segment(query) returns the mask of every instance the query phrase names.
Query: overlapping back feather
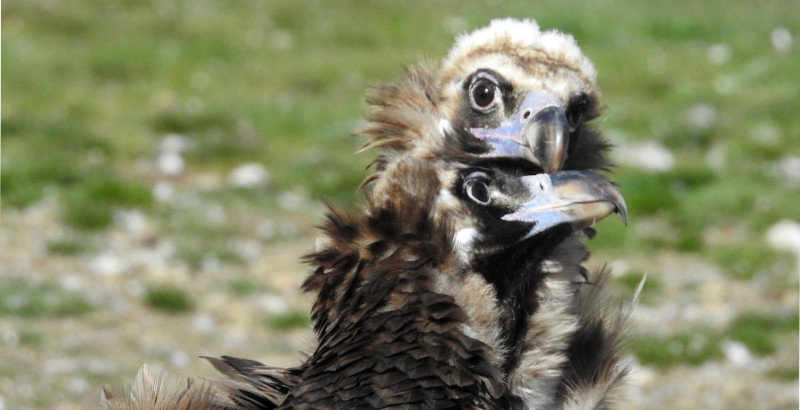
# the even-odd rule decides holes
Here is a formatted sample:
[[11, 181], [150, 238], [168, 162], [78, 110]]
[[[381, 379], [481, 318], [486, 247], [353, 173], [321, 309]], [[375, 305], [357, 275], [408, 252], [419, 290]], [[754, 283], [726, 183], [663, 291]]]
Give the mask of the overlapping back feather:
[[[521, 375], [508, 376], [494, 364], [492, 347], [464, 334], [465, 313], [451, 296], [433, 291], [434, 273], [452, 258], [453, 240], [450, 227], [430, 216], [429, 209], [440, 189], [437, 169], [429, 164], [443, 158], [473, 157], [486, 148], [447, 119], [442, 107], [444, 86], [437, 70], [421, 65], [410, 68], [398, 82], [373, 88], [368, 99], [371, 109], [366, 123], [356, 134], [369, 138], [361, 149], [380, 149], [373, 172], [361, 185], [373, 184], [362, 213], [350, 214], [332, 211], [323, 229], [329, 241], [325, 249], [306, 257], [315, 270], [302, 287], [305, 291], [318, 293], [312, 314], [319, 346], [303, 365], [289, 369], [272, 368], [251, 360], [226, 357], [208, 360], [229, 378], [212, 382], [177, 380], [143, 366], [132, 386], [117, 396], [106, 389], [104, 405], [112, 410], [326, 408], [350, 408], [355, 401], [366, 407], [393, 406], [408, 408], [523, 408], [518, 389], [538, 386]], [[548, 388], [538, 392], [551, 409], [607, 408], [628, 369], [621, 357], [626, 312], [607, 299], [604, 273], [582, 286], [576, 297], [566, 293], [562, 316], [570, 318], [557, 340], [559, 357], [551, 368], [543, 368]], [[606, 169], [609, 164], [604, 155], [609, 145], [592, 129], [584, 126], [570, 143], [565, 169]], [[550, 329], [543, 328], [544, 333], [526, 338], [531, 353]], [[558, 326], [558, 319], [541, 326]]]

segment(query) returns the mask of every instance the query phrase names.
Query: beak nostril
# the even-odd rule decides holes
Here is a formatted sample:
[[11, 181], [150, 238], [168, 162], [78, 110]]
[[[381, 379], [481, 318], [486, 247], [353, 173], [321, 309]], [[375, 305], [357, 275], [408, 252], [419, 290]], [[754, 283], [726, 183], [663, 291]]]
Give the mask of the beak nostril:
[[531, 115], [531, 110], [527, 110], [523, 113], [522, 118], [523, 120], [527, 120]]

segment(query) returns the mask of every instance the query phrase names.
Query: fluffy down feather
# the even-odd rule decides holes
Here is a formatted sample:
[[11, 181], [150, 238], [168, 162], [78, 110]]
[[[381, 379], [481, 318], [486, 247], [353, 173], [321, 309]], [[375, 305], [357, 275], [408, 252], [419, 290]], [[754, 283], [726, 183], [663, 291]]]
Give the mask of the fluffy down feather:
[[[311, 313], [318, 339], [316, 348], [303, 365], [288, 369], [273, 368], [251, 360], [225, 356], [209, 361], [228, 377], [214, 382], [224, 397], [204, 383], [172, 384], [138, 376], [135, 385], [123, 395], [106, 394], [106, 406], [113, 409], [210, 408], [270, 409], [277, 408], [606, 408], [627, 371], [620, 350], [627, 313], [608, 301], [603, 276], [595, 277], [580, 266], [589, 254], [581, 243], [582, 233], [559, 228], [519, 247], [511, 229], [487, 241], [483, 222], [500, 220], [465, 208], [452, 188], [464, 167], [488, 167], [513, 177], [542, 171], [521, 158], [484, 158], [489, 147], [469, 132], [481, 121], [465, 115], [465, 80], [478, 69], [490, 67], [520, 92], [539, 87], [562, 99], [565, 110], [579, 96], [579, 122], [573, 124], [564, 169], [607, 169], [607, 143], [587, 122], [597, 116], [597, 92], [594, 69], [570, 36], [553, 31], [542, 33], [533, 21], [501, 20], [471, 34], [460, 37], [440, 67], [412, 66], [398, 82], [373, 88], [369, 100], [372, 107], [367, 123], [357, 134], [369, 137], [363, 149], [380, 149], [373, 173], [362, 185], [371, 185], [363, 211], [351, 213], [332, 211], [323, 229], [328, 238], [327, 246], [306, 258], [315, 269], [302, 288], [318, 295]], [[501, 246], [503, 264], [493, 257]]]

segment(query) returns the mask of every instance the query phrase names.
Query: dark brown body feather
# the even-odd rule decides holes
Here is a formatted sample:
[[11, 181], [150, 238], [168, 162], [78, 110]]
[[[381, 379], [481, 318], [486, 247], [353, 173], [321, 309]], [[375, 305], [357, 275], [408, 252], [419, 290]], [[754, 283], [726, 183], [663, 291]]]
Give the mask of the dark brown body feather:
[[[302, 288], [318, 295], [312, 313], [317, 340], [315, 350], [301, 366], [285, 369], [269, 367], [255, 361], [230, 357], [208, 360], [227, 377], [213, 382], [227, 396], [222, 399], [187, 388], [178, 393], [207, 401], [208, 408], [264, 409], [283, 408], [468, 408], [485, 409], [542, 408], [589, 409], [609, 407], [627, 370], [621, 351], [626, 312], [608, 299], [603, 274], [589, 274], [580, 265], [588, 256], [579, 233], [559, 229], [525, 248], [509, 249], [509, 266], [490, 263], [469, 265], [455, 247], [455, 236], [468, 211], [443, 204], [438, 195], [451, 181], [451, 172], [464, 164], [491, 166], [521, 174], [539, 174], [542, 169], [522, 159], [481, 157], [489, 148], [468, 134], [469, 124], [451, 115], [454, 109], [445, 71], [421, 66], [410, 68], [399, 82], [374, 88], [369, 98], [372, 109], [358, 135], [368, 136], [364, 149], [377, 148], [381, 151], [374, 163], [374, 173], [361, 185], [371, 185], [363, 210], [353, 213], [331, 212], [323, 228], [328, 245], [305, 259], [315, 269]], [[564, 169], [607, 170], [611, 163], [604, 157], [609, 146], [590, 124], [582, 121], [572, 133]], [[585, 115], [588, 121], [596, 116], [596, 90], [591, 90]], [[149, 408], [111, 405], [112, 409]]]
[[303, 287], [308, 291], [318, 292], [320, 296], [312, 314], [319, 339], [318, 349], [300, 369], [301, 380], [289, 393], [285, 402], [293, 407], [324, 408], [344, 408], [359, 402], [365, 409], [389, 406], [410, 406], [414, 408], [510, 408], [511, 398], [502, 381], [502, 374], [490, 364], [490, 346], [464, 335], [461, 328], [467, 320], [465, 313], [452, 297], [433, 291], [435, 279], [452, 256], [452, 240], [445, 234], [447, 227], [437, 227], [425, 207], [410, 207], [403, 203], [395, 209], [373, 209], [369, 218], [331, 215], [325, 229], [334, 244], [330, 249], [312, 255], [308, 258], [318, 268]]
[[[474, 307], [441, 290], [441, 278], [475, 275], [475, 270], [458, 263], [453, 247], [451, 220], [443, 217], [435, 204], [439, 186], [429, 162], [403, 161], [402, 165], [410, 179], [427, 182], [425, 189], [406, 189], [393, 201], [368, 200], [365, 212], [351, 214], [332, 212], [323, 228], [330, 245], [306, 258], [316, 269], [304, 284], [304, 290], [319, 294], [312, 311], [318, 341], [314, 353], [300, 366], [288, 369], [273, 369], [252, 361], [232, 358], [212, 359], [218, 369], [232, 377], [219, 383], [242, 408], [465, 408], [496, 409], [528, 408], [510, 380], [527, 349], [542, 349], [536, 359], [543, 363], [553, 359], [553, 366], [540, 369], [539, 377], [550, 372], [552, 391], [547, 408], [581, 408], [591, 402], [599, 409], [610, 399], [626, 371], [620, 352], [624, 314], [607, 296], [604, 276], [593, 275], [578, 282], [553, 278], [537, 267], [552, 251], [524, 252], [530, 264], [523, 268], [530, 280], [528, 313], [516, 318], [522, 330], [492, 345], [464, 330], [478, 326], [467, 311]], [[544, 290], [555, 283], [565, 285], [564, 301], [558, 301], [559, 315], [547, 310], [536, 316], [536, 309], [552, 309], [555, 295]], [[503, 313], [497, 324], [502, 330], [517, 313], [504, 307], [510, 299], [494, 300], [494, 308]], [[549, 334], [562, 332], [558, 344], [548, 351]], [[398, 180], [392, 191], [399, 194], [405, 184]], [[580, 262], [587, 254], [579, 249], [575, 253]], [[496, 289], [479, 276], [484, 288]], [[567, 230], [553, 235], [571, 236]], [[528, 329], [535, 329], [536, 336], [527, 335]], [[508, 343], [518, 347], [508, 351]]]

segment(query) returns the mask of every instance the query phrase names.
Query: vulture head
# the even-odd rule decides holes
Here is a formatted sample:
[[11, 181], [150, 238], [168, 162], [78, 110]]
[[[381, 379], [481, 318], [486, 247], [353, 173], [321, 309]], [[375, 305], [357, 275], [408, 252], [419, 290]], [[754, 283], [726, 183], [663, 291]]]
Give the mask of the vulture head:
[[372, 107], [367, 124], [357, 133], [370, 137], [363, 149], [377, 147], [383, 149], [376, 163], [376, 173], [365, 182], [376, 181], [393, 160], [404, 155], [433, 158], [441, 156], [442, 151], [456, 152], [486, 159], [502, 159], [516, 162], [516, 166], [531, 174], [555, 172], [562, 169], [583, 170], [605, 170], [611, 165], [605, 157], [609, 145], [590, 124], [598, 116], [600, 107], [595, 68], [570, 35], [553, 30], [542, 32], [533, 20], [502, 19], [493, 21], [489, 26], [458, 37], [454, 45], [438, 67], [414, 66], [399, 81], [374, 88], [368, 99]]
[[[581, 52], [572, 36], [556, 31], [541, 32], [534, 21], [494, 20], [489, 26], [458, 38], [438, 71], [440, 105], [444, 111], [442, 115], [458, 128], [465, 129], [490, 146], [484, 156], [525, 158], [545, 172], [554, 172], [562, 168], [570, 153], [570, 140], [577, 146], [585, 139], [597, 139], [594, 134], [586, 135], [586, 122], [596, 118], [599, 92], [596, 83], [596, 72], [591, 62]], [[571, 163], [582, 168], [593, 168], [603, 163], [586, 164], [584, 160]]]

